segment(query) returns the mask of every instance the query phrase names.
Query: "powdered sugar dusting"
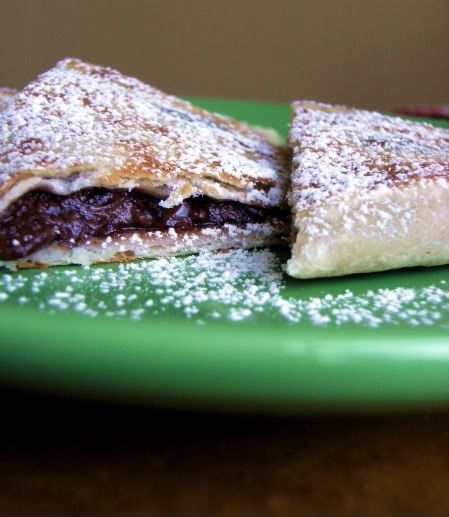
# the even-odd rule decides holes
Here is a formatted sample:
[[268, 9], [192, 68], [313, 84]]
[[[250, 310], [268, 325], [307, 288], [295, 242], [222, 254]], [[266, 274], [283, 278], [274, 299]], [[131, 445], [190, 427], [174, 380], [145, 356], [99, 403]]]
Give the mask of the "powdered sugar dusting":
[[175, 97], [167, 95], [133, 78], [125, 76], [112, 69], [87, 64], [75, 59], [65, 59], [47, 72], [41, 75], [16, 95], [0, 116], [0, 194], [18, 181], [29, 179], [30, 174], [47, 180], [52, 178], [60, 181], [52, 186], [62, 191], [61, 181], [65, 178], [72, 182], [71, 191], [87, 186], [110, 186], [153, 190], [168, 186], [174, 193], [174, 205], [185, 197], [200, 193], [202, 188], [213, 188], [216, 195], [231, 197], [239, 192], [246, 202], [271, 206], [282, 202], [284, 194], [284, 152], [280, 146], [273, 144], [267, 133], [223, 116], [209, 113]]
[[295, 281], [286, 279], [282, 272], [280, 256], [268, 249], [250, 251], [235, 250], [224, 253], [203, 252], [195, 256], [166, 258], [111, 266], [56, 268], [51, 271], [8, 273], [0, 274], [0, 302], [34, 306], [46, 312], [72, 311], [90, 317], [127, 318], [137, 320], [175, 313], [201, 324], [222, 320], [238, 324], [245, 321], [285, 321], [289, 324], [309, 324], [315, 326], [343, 325], [350, 324], [376, 328], [384, 325], [435, 326], [447, 327], [447, 312], [449, 308], [448, 284], [446, 280], [416, 288], [404, 287], [369, 289], [357, 293], [347, 288], [332, 294], [323, 288], [310, 294], [306, 284], [302, 284], [304, 293], [301, 297], [289, 295], [289, 289]]
[[292, 202], [296, 210], [303, 210], [329, 201], [331, 197], [353, 195], [360, 198], [376, 188], [392, 187], [418, 179], [443, 178], [449, 180], [449, 130], [385, 115], [379, 113], [308, 101], [298, 101], [292, 104], [294, 112], [289, 135], [289, 143], [293, 150], [293, 166], [292, 179], [293, 185]]

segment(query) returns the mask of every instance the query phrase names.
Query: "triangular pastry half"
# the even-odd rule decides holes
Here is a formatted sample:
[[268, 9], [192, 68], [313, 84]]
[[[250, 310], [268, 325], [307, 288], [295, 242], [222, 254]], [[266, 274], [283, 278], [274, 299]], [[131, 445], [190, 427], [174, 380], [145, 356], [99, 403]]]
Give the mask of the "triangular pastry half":
[[43, 265], [121, 261], [135, 258], [188, 253], [206, 249], [244, 248], [280, 242], [288, 224], [282, 208], [286, 187], [286, 150], [275, 131], [251, 127], [235, 120], [209, 112], [109, 68], [88, 64], [76, 59], [65, 59], [43, 74], [6, 102], [0, 117], [0, 262], [13, 267]]
[[291, 276], [302, 278], [322, 277], [383, 270], [413, 266], [431, 266], [449, 263], [449, 130], [378, 113], [308, 101], [293, 102], [293, 113], [288, 139], [293, 153], [291, 191], [289, 195], [293, 216], [293, 247], [287, 270]]

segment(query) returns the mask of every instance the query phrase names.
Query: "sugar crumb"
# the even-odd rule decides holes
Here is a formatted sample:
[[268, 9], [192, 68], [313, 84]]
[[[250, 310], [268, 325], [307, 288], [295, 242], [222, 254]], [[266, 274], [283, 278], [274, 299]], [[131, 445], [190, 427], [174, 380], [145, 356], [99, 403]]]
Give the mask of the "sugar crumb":
[[220, 253], [206, 252], [185, 257], [169, 257], [116, 265], [98, 266], [87, 269], [76, 267], [52, 269], [50, 276], [47, 272], [0, 273], [0, 302], [24, 304], [52, 312], [72, 311], [91, 318], [100, 317], [137, 320], [175, 312], [199, 324], [220, 320], [236, 324], [249, 320], [266, 321], [284, 320], [289, 324], [305, 323], [315, 326], [343, 326], [348, 324], [375, 328], [386, 324], [391, 325], [406, 324], [413, 327], [436, 325], [448, 327], [447, 314], [449, 306], [448, 282], [441, 280], [434, 284], [416, 288], [404, 287], [369, 289], [359, 293], [346, 289], [336, 293], [321, 291], [315, 295], [304, 295], [300, 298], [289, 296], [279, 257], [269, 249], [235, 250]]

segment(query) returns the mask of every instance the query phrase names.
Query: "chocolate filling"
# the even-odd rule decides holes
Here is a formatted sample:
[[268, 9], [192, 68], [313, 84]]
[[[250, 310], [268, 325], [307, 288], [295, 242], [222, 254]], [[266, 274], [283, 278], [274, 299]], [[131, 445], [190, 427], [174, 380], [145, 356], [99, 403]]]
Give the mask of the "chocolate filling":
[[13, 260], [25, 257], [40, 249], [51, 244], [65, 244], [71, 247], [85, 242], [92, 238], [102, 238], [120, 232], [143, 230], [165, 230], [172, 228], [183, 230], [206, 227], [220, 227], [227, 223], [242, 227], [249, 223], [259, 223], [276, 218], [282, 218], [286, 216], [281, 210], [255, 207], [232, 201], [218, 201], [204, 196], [186, 199], [178, 206], [171, 208], [164, 208], [159, 205], [160, 199], [138, 191], [112, 190], [97, 188], [89, 188], [64, 196], [44, 191], [30, 191], [8, 207], [0, 217], [0, 260]]

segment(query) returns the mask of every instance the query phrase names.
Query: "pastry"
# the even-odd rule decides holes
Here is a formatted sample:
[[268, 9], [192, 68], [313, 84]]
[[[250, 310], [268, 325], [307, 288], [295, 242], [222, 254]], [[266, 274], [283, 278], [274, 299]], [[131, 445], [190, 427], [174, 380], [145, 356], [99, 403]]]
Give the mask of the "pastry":
[[292, 209], [293, 241], [291, 258], [288, 262], [287, 271], [292, 276], [300, 278], [323, 277], [384, 270], [413, 266], [431, 266], [449, 263], [449, 130], [368, 111], [307, 101], [293, 102], [293, 114], [289, 134], [289, 143], [293, 151], [292, 183], [289, 201]]
[[245, 248], [281, 242], [288, 224], [283, 207], [286, 188], [286, 151], [274, 130], [255, 128], [229, 118], [208, 112], [112, 69], [88, 64], [76, 59], [65, 59], [39, 77], [14, 96], [0, 115], [0, 262], [10, 267], [24, 267], [74, 263], [88, 264], [194, 252], [205, 249]]

